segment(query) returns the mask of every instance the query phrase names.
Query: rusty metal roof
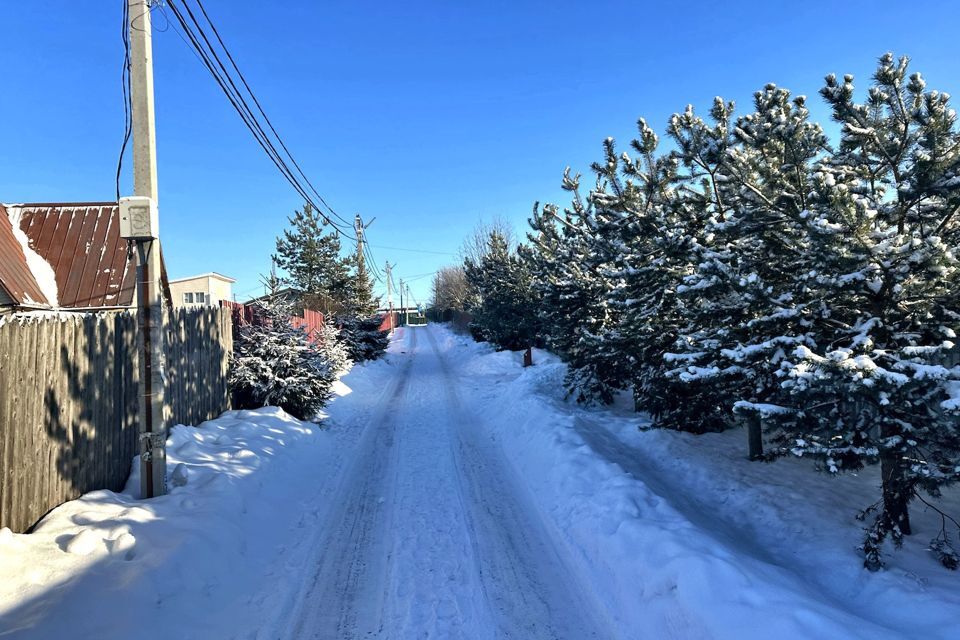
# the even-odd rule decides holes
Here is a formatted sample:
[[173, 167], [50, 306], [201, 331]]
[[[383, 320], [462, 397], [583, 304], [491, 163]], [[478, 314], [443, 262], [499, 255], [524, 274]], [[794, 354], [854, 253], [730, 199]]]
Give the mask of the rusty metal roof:
[[0, 203], [0, 285], [13, 301], [22, 305], [48, 306], [47, 301], [30, 269], [29, 268], [20, 243], [15, 237], [10, 219], [6, 208]]
[[134, 260], [128, 260], [127, 243], [119, 235], [119, 206], [113, 202], [95, 203], [46, 203], [21, 205], [20, 226], [29, 239], [30, 247], [49, 263], [54, 271], [58, 292], [59, 308], [124, 307], [131, 306], [134, 299], [136, 270]]
[[[134, 300], [135, 284], [135, 262], [127, 259], [127, 244], [119, 235], [119, 206], [113, 202], [94, 203], [37, 203], [18, 205], [20, 227], [28, 238], [30, 247], [53, 267], [58, 293], [57, 308], [74, 309], [132, 306]], [[4, 270], [19, 272], [26, 264], [21, 253], [10, 261], [3, 255]], [[42, 292], [37, 299], [34, 292], [29, 292], [30, 298], [49, 304]], [[22, 304], [28, 304], [22, 296], [12, 296]]]

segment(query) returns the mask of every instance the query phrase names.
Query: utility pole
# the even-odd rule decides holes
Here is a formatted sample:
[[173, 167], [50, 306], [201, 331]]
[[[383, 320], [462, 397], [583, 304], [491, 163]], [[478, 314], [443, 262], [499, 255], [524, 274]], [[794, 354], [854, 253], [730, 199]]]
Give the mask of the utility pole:
[[[413, 299], [409, 285], [406, 285], [407, 304], [409, 308], [413, 303]], [[404, 320], [405, 325], [409, 325], [409, 310], [406, 310]]]
[[[404, 298], [403, 300], [404, 286], [403, 280], [401, 277], [400, 282], [400, 313], [404, 315]], [[406, 321], [401, 324], [406, 325]], [[405, 321], [405, 315], [404, 318]]]
[[387, 293], [387, 299], [388, 309], [391, 314], [393, 310], [392, 291], [392, 267], [388, 260], [385, 263], [385, 273]]
[[363, 250], [364, 238], [363, 232], [365, 228], [362, 222], [361, 216], [358, 212], [355, 216], [355, 223], [354, 228], [357, 241], [357, 250], [358, 264], [363, 265], [365, 259]]
[[130, 68], [134, 178], [134, 198], [121, 198], [121, 235], [136, 244], [137, 264], [137, 299], [139, 370], [139, 435], [141, 497], [150, 498], [166, 494], [166, 427], [164, 419], [164, 385], [163, 312], [160, 285], [161, 270], [160, 243], [158, 233], [158, 197], [152, 52], [152, 26], [149, 0], [128, 0], [130, 55]]
[[392, 289], [392, 266], [387, 260], [385, 263], [385, 272], [387, 292], [388, 317], [390, 318], [390, 323], [391, 331], [395, 326], [395, 318], [393, 310]]
[[355, 216], [354, 228], [357, 241], [357, 250], [358, 260], [362, 263], [364, 260], [365, 231], [373, 223], [376, 218], [371, 219], [368, 223], [364, 224], [359, 213], [358, 212]]

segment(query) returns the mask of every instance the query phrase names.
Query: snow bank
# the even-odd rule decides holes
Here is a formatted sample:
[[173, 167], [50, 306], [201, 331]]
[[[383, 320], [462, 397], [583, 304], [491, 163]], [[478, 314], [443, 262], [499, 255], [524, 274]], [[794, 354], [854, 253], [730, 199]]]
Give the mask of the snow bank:
[[[393, 365], [384, 359], [357, 365], [333, 386], [334, 401], [318, 416], [323, 425], [299, 421], [277, 408], [230, 412], [196, 427], [174, 426], [167, 441], [169, 495], [145, 501], [136, 498], [139, 488], [138, 459], [124, 492], [93, 491], [50, 512], [29, 536], [0, 530], [0, 638], [129, 638], [279, 638], [288, 621], [283, 617], [302, 586], [316, 534], [326, 519], [332, 488], [362, 430], [355, 427], [369, 410], [370, 398], [379, 396]], [[403, 348], [395, 341], [390, 351]]]
[[[914, 523], [919, 532], [908, 540], [903, 551], [888, 553], [889, 570], [875, 575], [864, 570], [857, 546], [863, 534], [854, 514], [878, 497], [876, 470], [835, 478], [813, 472], [809, 460], [785, 460], [769, 464], [746, 461], [746, 432], [738, 430], [701, 436], [656, 430], [643, 431], [644, 418], [624, 410], [586, 410], [562, 401], [564, 365], [541, 353], [536, 367], [522, 369], [519, 359], [449, 333], [460, 346], [451, 356], [472, 380], [470, 404], [502, 446], [518, 477], [531, 491], [557, 541], [571, 553], [581, 578], [590, 583], [624, 637], [681, 638], [953, 638], [960, 615], [960, 593], [956, 574], [944, 570], [926, 553], [926, 544], [939, 528], [939, 520], [915, 507]], [[960, 513], [960, 500], [956, 494], [949, 497], [953, 513]]]
[[135, 470], [124, 492], [94, 491], [51, 511], [30, 535], [15, 535], [5, 528], [0, 534], [0, 636], [19, 630], [30, 637], [137, 637], [143, 620], [150, 620], [149, 637], [218, 637], [257, 608], [253, 606], [238, 607], [232, 600], [237, 593], [254, 592], [277, 550], [278, 536], [293, 519], [312, 516], [284, 504], [283, 496], [310, 478], [303, 473], [330, 454], [329, 438], [314, 424], [301, 422], [273, 407], [252, 411], [232, 411], [196, 427], [175, 426], [168, 441], [170, 494], [144, 502], [134, 497], [140, 482]]

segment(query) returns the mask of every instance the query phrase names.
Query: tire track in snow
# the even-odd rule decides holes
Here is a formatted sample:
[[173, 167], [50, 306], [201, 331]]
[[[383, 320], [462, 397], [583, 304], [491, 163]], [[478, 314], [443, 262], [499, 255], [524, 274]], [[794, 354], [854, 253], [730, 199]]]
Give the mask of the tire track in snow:
[[353, 463], [335, 490], [335, 503], [321, 523], [321, 534], [315, 542], [319, 554], [312, 573], [290, 618], [292, 628], [285, 637], [346, 640], [354, 638], [378, 636], [382, 631], [382, 617], [385, 598], [384, 589], [390, 564], [388, 540], [383, 531], [388, 528], [390, 502], [381, 494], [396, 460], [394, 408], [400, 404], [408, 387], [416, 343], [416, 333], [409, 332], [406, 361], [392, 384], [392, 389], [383, 395], [367, 426]]
[[497, 625], [497, 637], [529, 639], [560, 639], [581, 640], [613, 637], [576, 580], [552, 541], [529, 498], [519, 486], [492, 441], [482, 437], [478, 424], [469, 411], [465, 409], [456, 391], [458, 381], [451, 372], [429, 326], [426, 333], [443, 378], [454, 457], [459, 468], [458, 487], [467, 520], [483, 592]]

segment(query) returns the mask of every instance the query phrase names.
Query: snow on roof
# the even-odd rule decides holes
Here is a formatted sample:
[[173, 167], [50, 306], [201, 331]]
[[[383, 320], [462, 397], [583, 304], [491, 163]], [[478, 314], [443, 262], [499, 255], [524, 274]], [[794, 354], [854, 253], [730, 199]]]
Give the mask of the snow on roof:
[[[119, 235], [119, 206], [114, 202], [92, 202], [88, 203], [44, 203], [4, 205], [0, 222], [0, 244], [8, 245], [12, 236], [19, 251], [4, 251], [0, 260], [0, 282], [18, 305], [30, 307], [50, 307], [66, 309], [88, 309], [129, 307], [134, 305], [136, 262], [128, 257], [127, 244]], [[8, 274], [18, 274], [15, 287], [8, 285]], [[26, 286], [32, 278], [33, 287]], [[3, 238], [6, 229], [10, 236]], [[24, 278], [23, 271], [30, 277]]]
[[44, 295], [26, 260], [21, 243], [18, 239], [6, 207], [0, 203], [0, 286], [15, 303], [28, 306], [47, 306], [44, 299]]
[[21, 222], [23, 215], [23, 206], [7, 205], [6, 208], [13, 235], [19, 244], [26, 261], [27, 265], [35, 279], [46, 303], [53, 308], [58, 307], [58, 290], [55, 273], [51, 265], [31, 247], [30, 240], [24, 232], [21, 226]]

